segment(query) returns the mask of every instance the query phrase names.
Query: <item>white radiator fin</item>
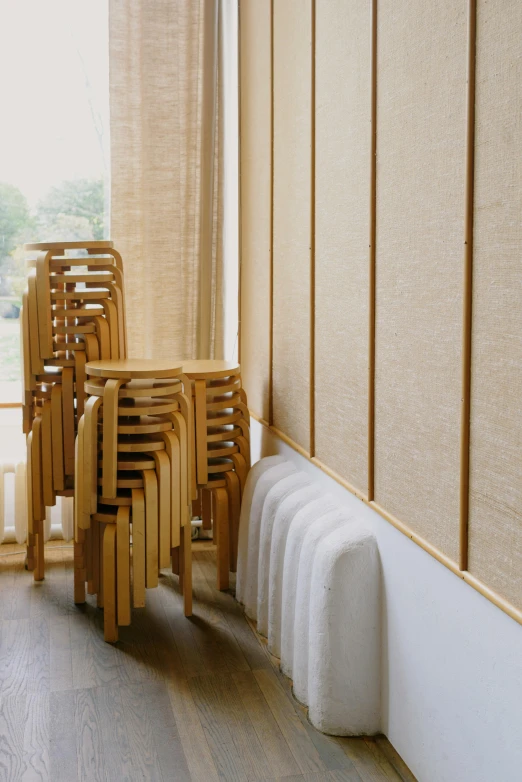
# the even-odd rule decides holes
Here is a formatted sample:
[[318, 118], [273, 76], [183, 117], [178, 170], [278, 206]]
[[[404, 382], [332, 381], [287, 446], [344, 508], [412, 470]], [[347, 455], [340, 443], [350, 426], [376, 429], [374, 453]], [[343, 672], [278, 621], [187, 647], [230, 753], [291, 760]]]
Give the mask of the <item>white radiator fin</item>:
[[[0, 543], [25, 543], [27, 539], [27, 505], [26, 482], [26, 466], [25, 461], [12, 462], [4, 461], [0, 466]], [[67, 541], [71, 540], [73, 536], [73, 502], [72, 498], [57, 497], [57, 504], [52, 508], [46, 508], [46, 520], [44, 526], [44, 536], [46, 543], [50, 538], [57, 539], [62, 538]]]

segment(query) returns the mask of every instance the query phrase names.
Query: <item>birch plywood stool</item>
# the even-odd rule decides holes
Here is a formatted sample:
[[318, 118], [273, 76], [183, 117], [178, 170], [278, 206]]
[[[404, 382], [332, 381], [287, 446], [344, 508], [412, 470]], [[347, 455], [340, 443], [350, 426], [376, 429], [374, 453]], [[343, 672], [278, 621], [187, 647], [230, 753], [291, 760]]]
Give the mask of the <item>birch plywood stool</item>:
[[118, 639], [118, 626], [131, 623], [131, 605], [142, 608], [145, 604], [145, 589], [158, 586], [159, 569], [169, 566], [173, 549], [180, 552], [180, 585], [183, 591], [185, 616], [192, 613], [189, 443], [190, 407], [180, 379], [182, 364], [152, 360], [127, 359], [89, 362], [86, 366], [85, 390], [88, 396], [78, 430], [77, 447], [75, 520], [75, 602], [85, 602], [85, 591], [97, 595], [98, 605], [104, 608], [104, 638], [112, 643]]
[[27, 567], [34, 572], [35, 581], [44, 578], [44, 532], [45, 508], [55, 505], [57, 495], [72, 496], [74, 491], [75, 439], [78, 422], [84, 411], [85, 396], [84, 387], [86, 361], [101, 358], [117, 358], [126, 356], [126, 344], [122, 260], [109, 241], [26, 244], [23, 248], [29, 253], [27, 290], [24, 294], [21, 318], [23, 381], [23, 427], [27, 437], [27, 460], [28, 526]]
[[250, 465], [250, 447], [249, 416], [245, 392], [242, 388], [239, 364], [215, 360], [184, 362], [183, 367], [183, 378], [186, 395], [191, 397], [194, 414], [194, 425], [193, 432], [195, 457], [192, 463], [192, 489], [200, 493], [204, 527], [210, 527], [212, 517], [214, 538], [217, 546], [217, 585], [220, 590], [229, 588], [229, 571], [236, 571], [240, 506], [242, 494]]

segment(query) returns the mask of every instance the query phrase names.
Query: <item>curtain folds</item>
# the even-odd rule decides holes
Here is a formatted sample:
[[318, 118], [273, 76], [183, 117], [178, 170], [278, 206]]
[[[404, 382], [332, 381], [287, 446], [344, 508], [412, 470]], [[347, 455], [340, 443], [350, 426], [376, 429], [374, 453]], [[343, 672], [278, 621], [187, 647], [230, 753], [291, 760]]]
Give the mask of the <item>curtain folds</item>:
[[125, 262], [129, 356], [156, 357], [168, 355], [180, 358], [224, 358], [223, 196], [224, 186], [222, 98], [220, 94], [218, 30], [219, 0], [110, 0], [111, 188], [111, 235]]

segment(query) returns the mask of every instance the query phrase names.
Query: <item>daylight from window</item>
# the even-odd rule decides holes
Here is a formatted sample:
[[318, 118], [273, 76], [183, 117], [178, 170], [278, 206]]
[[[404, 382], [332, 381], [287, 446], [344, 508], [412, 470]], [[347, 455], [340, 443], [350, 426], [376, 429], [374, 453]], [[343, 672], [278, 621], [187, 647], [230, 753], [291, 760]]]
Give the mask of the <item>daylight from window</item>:
[[108, 0], [0, 0], [0, 398], [0, 402], [20, 402], [19, 313], [22, 293], [25, 286], [24, 242], [37, 241], [100, 239], [108, 237], [109, 168], [108, 31]]

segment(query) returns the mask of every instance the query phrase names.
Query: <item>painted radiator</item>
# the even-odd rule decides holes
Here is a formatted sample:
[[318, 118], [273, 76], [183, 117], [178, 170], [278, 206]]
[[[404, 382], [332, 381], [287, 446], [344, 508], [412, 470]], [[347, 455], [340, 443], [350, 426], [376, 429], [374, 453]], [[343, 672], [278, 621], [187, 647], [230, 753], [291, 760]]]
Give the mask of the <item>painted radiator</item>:
[[258, 632], [267, 637], [269, 650], [280, 659], [281, 671], [292, 679], [294, 696], [309, 708], [309, 719], [316, 728], [331, 735], [372, 735], [381, 732], [380, 673], [381, 642], [380, 636], [381, 587], [378, 548], [372, 532], [292, 463], [279, 455], [260, 460], [250, 471], [243, 496], [240, 524], [236, 595], [250, 618], [256, 621]]
[[[0, 543], [25, 543], [27, 538], [27, 506], [26, 483], [26, 466], [25, 461], [12, 462], [4, 461], [0, 466]], [[73, 502], [72, 498], [57, 497], [57, 505], [46, 509], [46, 521], [44, 527], [44, 540], [63, 538], [67, 541], [71, 540], [74, 534], [73, 525]]]

